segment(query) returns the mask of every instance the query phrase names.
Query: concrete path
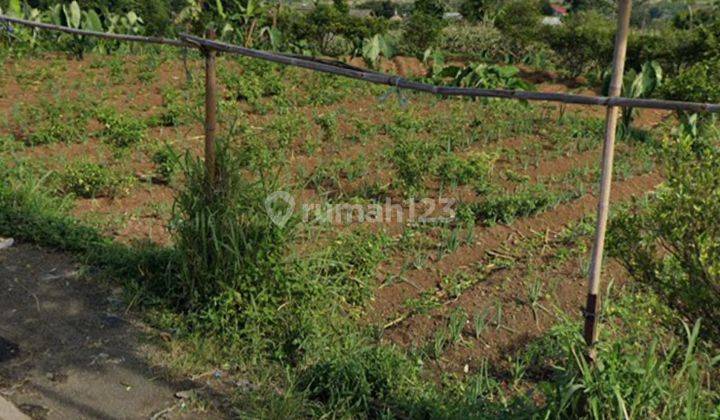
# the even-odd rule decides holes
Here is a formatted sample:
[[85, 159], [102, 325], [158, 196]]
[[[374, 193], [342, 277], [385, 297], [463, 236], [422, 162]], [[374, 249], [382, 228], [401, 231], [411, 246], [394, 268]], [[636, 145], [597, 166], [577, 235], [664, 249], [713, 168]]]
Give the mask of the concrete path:
[[218, 418], [217, 414], [193, 411], [195, 405], [190, 401], [176, 398], [176, 392], [194, 388], [191, 381], [172, 381], [168, 373], [150, 364], [147, 356], [158, 349], [143, 331], [142, 324], [135, 322], [126, 314], [119, 290], [98, 285], [100, 279], [89, 280], [69, 256], [50, 252], [32, 246], [16, 244], [0, 252], [0, 394], [6, 401], [0, 401], [0, 418], [9, 417], [13, 406], [8, 401], [29, 417], [43, 419], [132, 419], [165, 418]]

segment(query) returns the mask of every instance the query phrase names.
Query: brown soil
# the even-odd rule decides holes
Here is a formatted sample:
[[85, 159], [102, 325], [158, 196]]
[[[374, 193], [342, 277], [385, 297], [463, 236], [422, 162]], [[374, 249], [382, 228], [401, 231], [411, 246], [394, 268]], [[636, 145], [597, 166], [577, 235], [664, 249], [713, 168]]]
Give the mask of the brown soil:
[[[597, 198], [591, 194], [580, 199], [563, 205], [554, 209], [530, 218], [517, 221], [511, 226], [499, 225], [489, 228], [477, 227], [474, 235], [476, 243], [473, 247], [465, 246], [433, 265], [432, 269], [415, 270], [405, 274], [406, 280], [379, 289], [373, 302], [372, 319], [378, 322], [389, 322], [397, 317], [397, 311], [407, 299], [416, 298], [425, 290], [438, 285], [442, 277], [457, 270], [470, 268], [471, 264], [482, 259], [487, 253], [503, 244], [512, 245], [512, 241], [536, 232], [557, 232], [571, 221], [578, 220], [592, 211], [597, 204]], [[613, 202], [623, 201], [651, 190], [663, 180], [658, 174], [649, 174], [615, 184], [612, 198]]]

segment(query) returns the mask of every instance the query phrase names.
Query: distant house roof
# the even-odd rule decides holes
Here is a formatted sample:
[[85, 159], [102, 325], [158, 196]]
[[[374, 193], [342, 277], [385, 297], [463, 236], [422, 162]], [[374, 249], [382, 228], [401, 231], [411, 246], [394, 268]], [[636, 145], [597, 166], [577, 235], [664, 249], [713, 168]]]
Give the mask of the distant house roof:
[[558, 15], [564, 16], [568, 14], [568, 9], [565, 7], [558, 4], [550, 4], [550, 6], [555, 14]]

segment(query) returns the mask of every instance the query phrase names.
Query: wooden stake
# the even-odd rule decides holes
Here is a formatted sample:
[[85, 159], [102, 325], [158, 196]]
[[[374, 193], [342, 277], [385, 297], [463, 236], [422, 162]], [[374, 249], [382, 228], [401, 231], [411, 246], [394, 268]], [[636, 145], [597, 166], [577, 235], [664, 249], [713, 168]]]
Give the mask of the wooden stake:
[[[588, 355], [591, 362], [595, 360], [596, 356], [594, 347], [598, 337], [598, 315], [600, 282], [606, 233], [609, 211], [613, 169], [615, 142], [619, 108], [611, 106], [607, 108], [606, 116], [605, 139], [603, 150], [601, 185], [597, 217], [596, 236], [592, 254], [589, 279], [589, 287], [585, 312], [585, 322], [584, 335], [588, 348]], [[609, 97], [618, 97], [621, 93], [623, 80], [631, 11], [631, 0], [619, 0], [618, 27], [616, 36], [612, 75], [609, 93]]]
[[[210, 185], [215, 188], [217, 179], [216, 154], [216, 149], [215, 140], [217, 128], [217, 103], [216, 80], [216, 52], [212, 49], [203, 49], [205, 56], [205, 86], [206, 90], [205, 105], [205, 163]], [[215, 35], [214, 30], [210, 29], [207, 35], [209, 39], [214, 39]]]

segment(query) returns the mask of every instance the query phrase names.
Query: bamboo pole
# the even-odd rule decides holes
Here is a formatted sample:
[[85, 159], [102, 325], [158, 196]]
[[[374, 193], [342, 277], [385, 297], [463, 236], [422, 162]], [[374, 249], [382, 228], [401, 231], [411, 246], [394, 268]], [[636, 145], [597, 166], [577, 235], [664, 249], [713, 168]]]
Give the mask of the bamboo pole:
[[[215, 142], [217, 127], [217, 95], [216, 72], [216, 53], [214, 49], [204, 48], [203, 50], [205, 57], [205, 156], [205, 164], [209, 183], [211, 188], [215, 189], [217, 178], [216, 153], [216, 146]], [[216, 35], [212, 29], [208, 31], [208, 37], [212, 39]]]
[[[585, 322], [584, 335], [588, 348], [588, 356], [591, 362], [596, 358], [595, 346], [598, 336], [598, 321], [599, 295], [604, 248], [609, 211], [614, 159], [615, 143], [619, 109], [615, 106], [609, 106], [606, 115], [605, 139], [602, 160], [602, 171], [597, 219], [595, 243], [593, 247], [589, 278], [589, 287], [585, 312]], [[618, 21], [618, 27], [616, 36], [612, 75], [609, 93], [610, 97], [620, 96], [622, 90], [632, 2], [631, 0], [619, 0]]]

